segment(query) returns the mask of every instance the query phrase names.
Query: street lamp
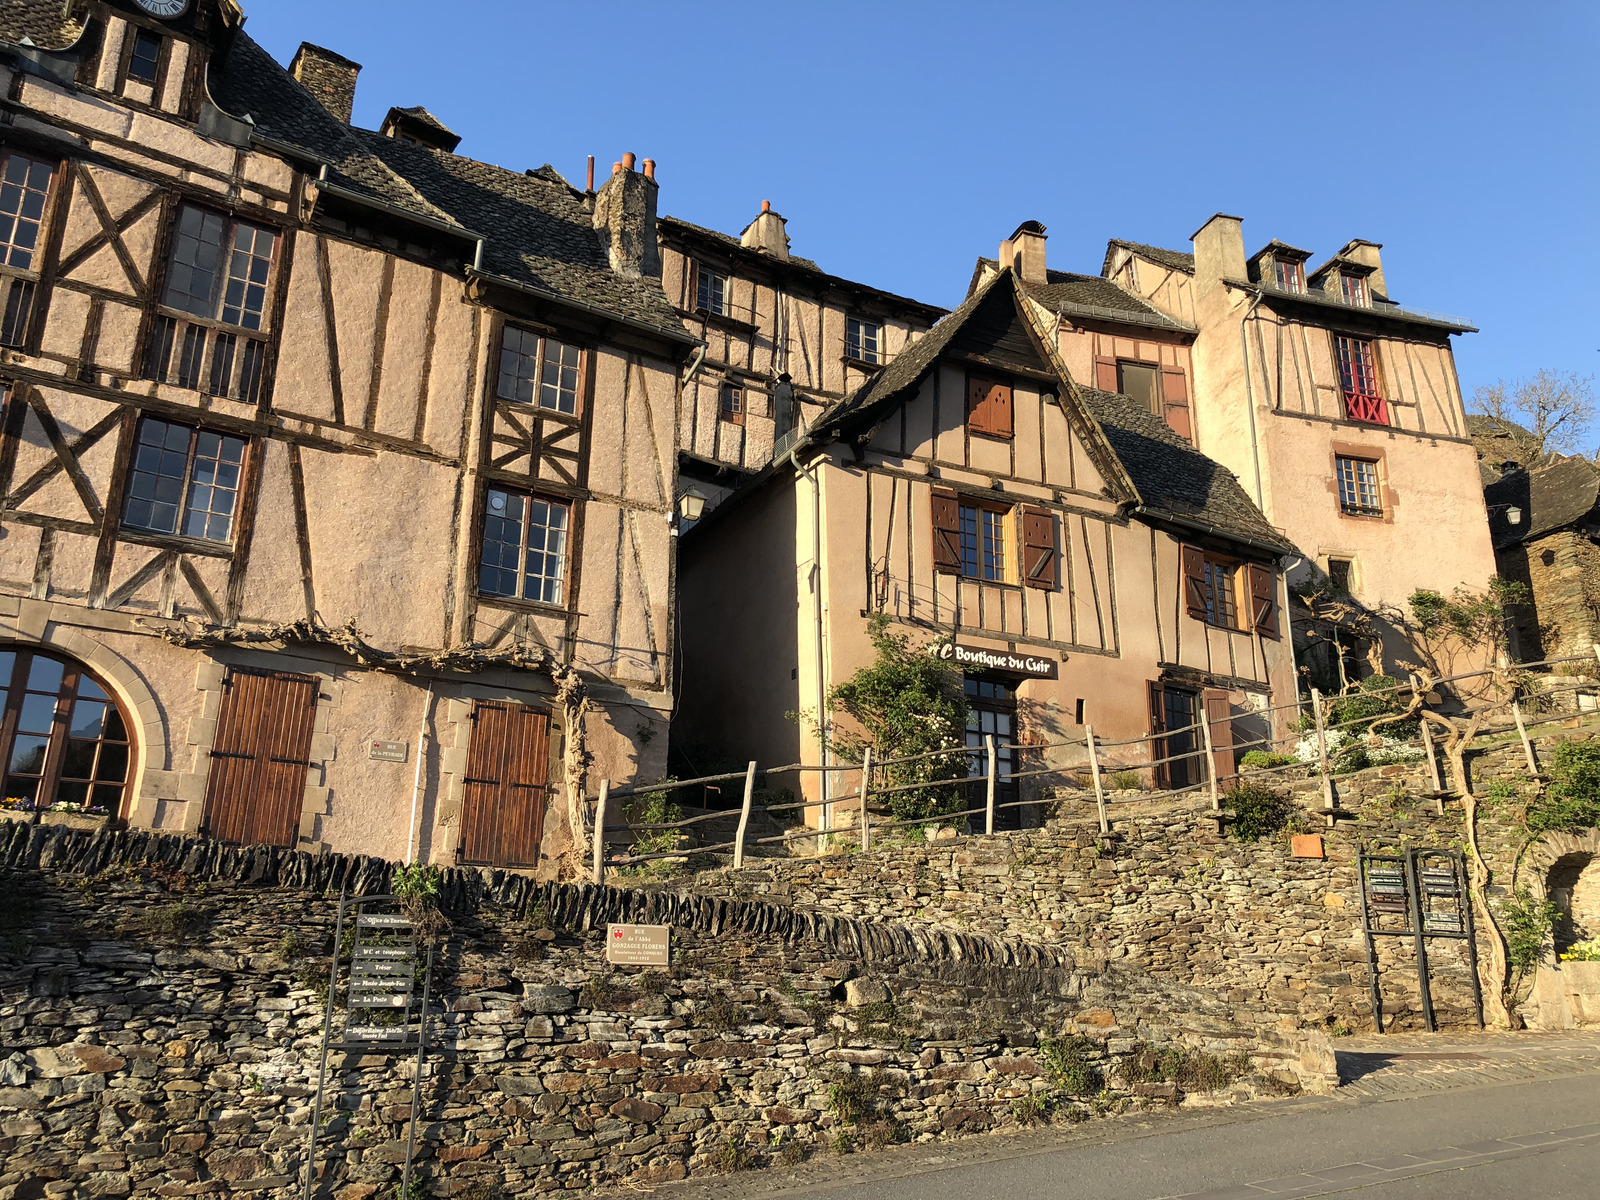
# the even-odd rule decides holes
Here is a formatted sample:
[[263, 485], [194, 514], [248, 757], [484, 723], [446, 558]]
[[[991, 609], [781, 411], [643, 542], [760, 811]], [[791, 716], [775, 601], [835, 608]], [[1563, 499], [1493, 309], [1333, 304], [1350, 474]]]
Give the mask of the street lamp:
[[706, 498], [702, 495], [694, 491], [687, 491], [680, 496], [678, 503], [678, 511], [683, 520], [693, 523], [701, 519], [705, 508]]

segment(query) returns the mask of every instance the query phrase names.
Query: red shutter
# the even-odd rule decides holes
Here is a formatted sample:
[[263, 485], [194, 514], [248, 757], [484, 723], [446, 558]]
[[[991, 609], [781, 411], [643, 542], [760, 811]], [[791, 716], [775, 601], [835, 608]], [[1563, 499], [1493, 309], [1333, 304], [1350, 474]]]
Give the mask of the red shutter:
[[1186, 545], [1180, 551], [1182, 584], [1187, 615], [1203, 621], [1208, 614], [1205, 580], [1205, 568], [1204, 555], [1198, 548]]
[[548, 786], [548, 712], [513, 703], [480, 701], [474, 706], [464, 790], [459, 857], [464, 862], [510, 867], [534, 866], [538, 861]]
[[226, 679], [213, 746], [204, 807], [203, 827], [211, 836], [227, 842], [292, 846], [298, 842], [320, 680], [316, 677], [281, 672], [232, 669]]
[[1231, 707], [1227, 691], [1220, 689], [1205, 689], [1202, 694], [1204, 718], [1210, 727], [1214, 770], [1219, 780], [1225, 780], [1236, 771], [1233, 741]]
[[1183, 369], [1178, 367], [1163, 367], [1161, 375], [1162, 395], [1166, 424], [1187, 441], [1193, 442], [1191, 417], [1186, 379]]
[[997, 437], [1011, 437], [1013, 433], [1012, 409], [1013, 405], [1012, 386], [1007, 382], [980, 376], [968, 376], [968, 426], [970, 431]]
[[[1148, 685], [1150, 733], [1154, 739], [1150, 744], [1150, 756], [1152, 760], [1168, 758], [1165, 740], [1158, 736], [1166, 731], [1164, 687], [1157, 681], [1150, 681]], [[1168, 763], [1157, 763], [1152, 769], [1152, 788], [1165, 789], [1170, 787], [1170, 772]]]
[[1057, 556], [1054, 518], [1050, 511], [1026, 506], [1021, 512], [1023, 581], [1026, 586], [1052, 591], [1057, 586]]
[[956, 493], [942, 489], [933, 489], [930, 497], [932, 538], [932, 558], [935, 570], [942, 573], [961, 574], [961, 561], [959, 531], [959, 501]]
[[1097, 357], [1094, 361], [1095, 386], [1100, 390], [1113, 393], [1118, 392], [1118, 373], [1115, 359], [1109, 358]]
[[1276, 578], [1271, 569], [1255, 564], [1247, 564], [1246, 569], [1251, 610], [1251, 627], [1258, 633], [1274, 638], [1278, 637], [1277, 606], [1275, 602]]

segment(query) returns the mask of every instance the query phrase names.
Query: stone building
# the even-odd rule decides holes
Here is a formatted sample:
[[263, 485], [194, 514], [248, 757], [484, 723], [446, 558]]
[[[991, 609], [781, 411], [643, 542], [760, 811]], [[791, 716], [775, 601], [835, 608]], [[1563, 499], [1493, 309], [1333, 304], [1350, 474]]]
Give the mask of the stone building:
[[[1044, 228], [1030, 221], [1003, 244], [997, 260], [980, 260], [966, 302], [810, 423], [786, 455], [762, 468], [681, 540], [679, 593], [685, 663], [673, 735], [767, 764], [820, 761], [820, 740], [785, 713], [822, 714], [828, 691], [873, 659], [867, 619], [875, 613], [962, 663], [973, 714], [968, 745], [991, 733], [1003, 745], [1081, 737], [1086, 723], [1113, 740], [1185, 729], [1162, 742], [1127, 751], [1133, 761], [1180, 755], [1158, 778], [1182, 787], [1204, 777], [1192, 726], [1203, 711], [1226, 747], [1230, 717], [1263, 728], [1251, 714], [1295, 699], [1294, 667], [1285, 632], [1279, 559], [1294, 547], [1268, 524], [1232, 475], [1185, 442], [1176, 397], [1187, 399], [1191, 330], [1110, 284], [1047, 271]], [[1156, 364], [1158, 377], [1139, 401], [1078, 382], [1079, 371], [1124, 349]], [[818, 776], [807, 774], [802, 787], [816, 799]]]
[[552, 869], [568, 849], [585, 768], [619, 779], [662, 773], [672, 686], [675, 421], [683, 372], [697, 345], [661, 289], [653, 164], [626, 158], [596, 192], [574, 187], [549, 167], [513, 172], [453, 153], [459, 138], [423, 107], [394, 107], [378, 132], [350, 125], [358, 64], [306, 44], [285, 71], [246, 35], [233, 0], [19, 0], [0, 9], [0, 68], [8, 101], [0, 148], [0, 381], [5, 395], [0, 465], [0, 669], [8, 689], [3, 736], [8, 804], [84, 803], [142, 826], [207, 833], [218, 839]]
[[1451, 337], [1475, 330], [1464, 320], [1401, 306], [1391, 300], [1378, 244], [1356, 239], [1309, 271], [1310, 253], [1273, 239], [1247, 259], [1240, 218], [1218, 214], [1194, 234], [1192, 254], [1118, 240], [1109, 243], [1101, 274], [1193, 330], [1194, 389], [1190, 418], [1195, 446], [1234, 473], [1269, 521], [1296, 545], [1303, 559], [1290, 567], [1291, 582], [1329, 585], [1371, 614], [1379, 646], [1351, 647], [1362, 659], [1390, 671], [1417, 655], [1389, 616], [1419, 587], [1450, 594], [1457, 586], [1481, 591], [1495, 570], [1473, 447], [1451, 349]]
[[1484, 488], [1499, 574], [1529, 587], [1532, 603], [1512, 609], [1513, 652], [1522, 662], [1592, 654], [1600, 639], [1600, 468], [1585, 458], [1545, 455], [1542, 464], [1524, 469], [1506, 459], [1504, 472]]

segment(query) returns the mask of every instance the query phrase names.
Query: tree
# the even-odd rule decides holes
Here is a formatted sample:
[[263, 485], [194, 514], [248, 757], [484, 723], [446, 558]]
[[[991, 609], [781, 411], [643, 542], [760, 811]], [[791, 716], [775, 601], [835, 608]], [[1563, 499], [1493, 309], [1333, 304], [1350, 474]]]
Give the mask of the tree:
[[[830, 691], [827, 706], [852, 718], [861, 731], [859, 735], [834, 735], [834, 747], [844, 758], [859, 758], [868, 745], [880, 761], [929, 754], [916, 762], [891, 764], [882, 776], [891, 787], [961, 779], [967, 775], [967, 758], [964, 752], [967, 709], [961, 672], [890, 629], [887, 615], [880, 613], [869, 618], [868, 633], [877, 653], [876, 660]], [[954, 785], [888, 793], [891, 811], [901, 820], [935, 816], [962, 808], [960, 789]]]
[[1541, 369], [1530, 377], [1513, 380], [1509, 386], [1502, 380], [1476, 388], [1473, 397], [1473, 409], [1502, 422], [1523, 426], [1531, 434], [1540, 454], [1576, 452], [1596, 412], [1594, 377]]

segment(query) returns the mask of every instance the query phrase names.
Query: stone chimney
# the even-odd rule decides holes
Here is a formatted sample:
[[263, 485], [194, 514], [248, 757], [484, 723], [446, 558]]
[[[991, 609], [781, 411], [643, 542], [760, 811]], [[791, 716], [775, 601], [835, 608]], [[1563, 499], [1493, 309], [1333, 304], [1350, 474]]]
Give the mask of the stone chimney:
[[1357, 239], [1346, 244], [1336, 256], [1372, 268], [1369, 278], [1370, 293], [1378, 299], [1389, 299], [1381, 261], [1381, 244]]
[[302, 41], [289, 67], [289, 73], [337, 120], [348, 125], [351, 121], [357, 78], [362, 66], [326, 48]]
[[789, 256], [789, 239], [786, 232], [786, 220], [771, 209], [770, 200], [763, 200], [760, 213], [742, 232], [740, 239], [742, 245], [768, 254], [778, 259], [787, 260]]
[[627, 152], [622, 161], [614, 164], [612, 175], [595, 194], [592, 221], [613, 271], [628, 277], [659, 276], [661, 271], [656, 230], [658, 187], [654, 177], [655, 160], [645, 159], [643, 173], [634, 172], [635, 155]]
[[1028, 283], [1042, 285], [1047, 282], [1046, 250], [1046, 227], [1037, 221], [1030, 220], [1022, 223], [1013, 234], [1000, 245], [998, 260], [1001, 268], [1011, 267], [1019, 278]]
[[1214, 285], [1224, 279], [1246, 281], [1248, 276], [1242, 233], [1242, 218], [1218, 213], [1207, 222], [1191, 237], [1194, 248], [1195, 272], [1198, 294], [1202, 296], [1208, 293]]

